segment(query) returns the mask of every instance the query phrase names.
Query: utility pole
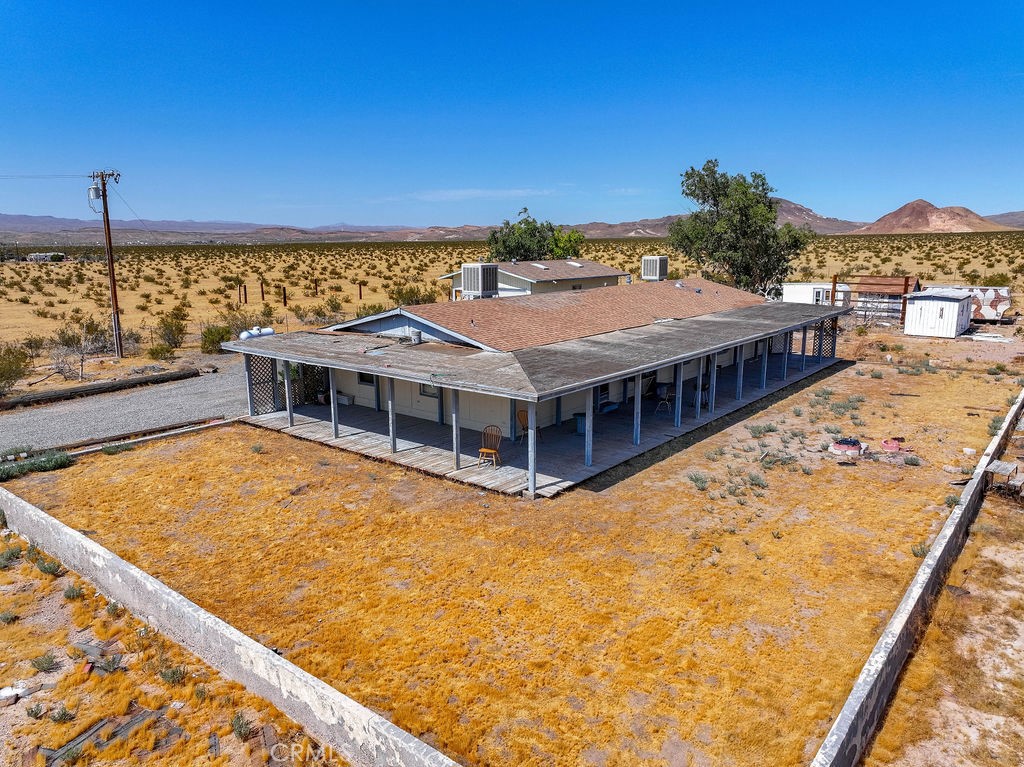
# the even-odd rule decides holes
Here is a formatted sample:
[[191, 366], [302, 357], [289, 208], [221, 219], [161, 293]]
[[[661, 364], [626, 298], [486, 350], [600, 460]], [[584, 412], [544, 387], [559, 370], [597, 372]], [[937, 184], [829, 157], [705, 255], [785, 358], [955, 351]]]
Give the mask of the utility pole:
[[120, 360], [123, 356], [123, 351], [114, 264], [112, 240], [108, 207], [107, 186], [108, 179], [118, 184], [120, 176], [119, 171], [109, 170], [92, 172], [91, 177], [94, 182], [87, 192], [91, 207], [93, 200], [98, 199], [102, 200], [102, 211], [104, 228], [106, 256], [111, 304], [114, 346], [115, 356]]

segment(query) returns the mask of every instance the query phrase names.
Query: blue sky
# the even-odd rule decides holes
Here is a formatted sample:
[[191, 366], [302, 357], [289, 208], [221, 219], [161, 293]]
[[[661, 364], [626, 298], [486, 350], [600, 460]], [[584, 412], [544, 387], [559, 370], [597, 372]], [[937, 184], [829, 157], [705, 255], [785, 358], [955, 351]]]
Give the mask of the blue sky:
[[[919, 196], [939, 205], [964, 205], [984, 214], [1024, 209], [1024, 5], [1019, 2], [701, 3], [506, 2], [368, 3], [129, 3], [0, 1], [0, 176], [75, 174], [112, 166], [124, 174], [111, 210], [118, 217], [158, 219], [238, 220], [311, 226], [334, 224], [494, 224], [527, 206], [536, 217], [563, 223], [657, 217], [689, 209], [679, 190], [679, 173], [714, 156], [728, 172], [763, 171], [780, 195], [831, 216], [869, 221]], [[83, 179], [0, 178], [0, 212], [90, 218]]]

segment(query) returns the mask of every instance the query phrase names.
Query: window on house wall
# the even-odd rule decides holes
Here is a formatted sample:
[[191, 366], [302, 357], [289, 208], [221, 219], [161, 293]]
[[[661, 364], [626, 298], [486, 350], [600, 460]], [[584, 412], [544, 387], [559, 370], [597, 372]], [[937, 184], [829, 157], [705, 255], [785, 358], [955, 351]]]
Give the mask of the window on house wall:
[[831, 289], [817, 288], [814, 289], [813, 302], [815, 304], [826, 304], [831, 303]]
[[373, 374], [366, 373], [360, 372], [358, 375], [358, 384], [360, 385], [373, 386], [375, 383], [375, 378]]
[[421, 397], [438, 398], [439, 394], [439, 390], [434, 385], [422, 383], [419, 386], [419, 392]]

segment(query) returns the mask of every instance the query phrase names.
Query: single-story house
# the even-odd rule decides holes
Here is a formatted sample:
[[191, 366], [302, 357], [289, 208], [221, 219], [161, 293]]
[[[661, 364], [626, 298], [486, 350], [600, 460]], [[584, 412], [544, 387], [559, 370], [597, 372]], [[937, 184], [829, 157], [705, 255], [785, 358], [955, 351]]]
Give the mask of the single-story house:
[[951, 288], [929, 288], [925, 290], [906, 294], [907, 304], [904, 331], [905, 335], [951, 338], [957, 337], [969, 328], [972, 314], [970, 291]]
[[[825, 281], [821, 282], [783, 282], [781, 300], [785, 302], [821, 305], [826, 304], [845, 307], [850, 305], [851, 293], [850, 286], [846, 283], [834, 281]], [[833, 301], [833, 290], [836, 292]]]
[[[710, 415], [732, 411], [834, 362], [838, 319], [848, 308], [763, 301], [759, 296], [701, 279], [685, 279], [515, 297], [409, 306], [311, 331], [257, 337], [222, 344], [223, 349], [244, 354], [250, 421], [447, 477], [507, 492], [550, 495], [705, 423]], [[501, 450], [502, 468], [471, 466], [483, 429], [496, 425], [508, 441]]]
[[[597, 262], [581, 259], [546, 260], [481, 264], [467, 264], [459, 271], [443, 275], [439, 279], [452, 281], [450, 296], [452, 302], [464, 297], [464, 290], [477, 271], [490, 269], [495, 273], [496, 279], [491, 285], [487, 295], [474, 297], [510, 297], [557, 291], [580, 290], [618, 285], [621, 278], [628, 277], [629, 273]], [[465, 297], [469, 297], [470, 291], [467, 287]]]
[[852, 294], [851, 303], [854, 315], [864, 319], [875, 319], [888, 320], [902, 324], [906, 314], [906, 295], [921, 290], [920, 282], [917, 277], [907, 275], [900, 276], [857, 275], [847, 279]]

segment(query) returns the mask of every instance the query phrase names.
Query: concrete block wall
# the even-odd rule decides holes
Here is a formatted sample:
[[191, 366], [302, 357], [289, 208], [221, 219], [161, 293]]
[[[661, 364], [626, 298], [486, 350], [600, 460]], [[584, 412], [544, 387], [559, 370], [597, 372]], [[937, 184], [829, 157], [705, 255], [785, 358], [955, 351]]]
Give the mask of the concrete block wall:
[[212, 667], [267, 700], [299, 724], [312, 737], [360, 767], [455, 767], [457, 763], [247, 636], [94, 541], [1, 487], [0, 507], [6, 515], [8, 527], [91, 582], [103, 594], [127, 607], [133, 614], [188, 649]]
[[811, 767], [855, 767], [860, 761], [882, 719], [899, 677], [954, 563], [961, 553], [971, 525], [983, 500], [986, 480], [985, 469], [991, 460], [1002, 454], [1024, 408], [1024, 389], [1006, 415], [1001, 428], [980, 458], [971, 479], [962, 492], [959, 504], [953, 509], [939, 533], [905, 594], [864, 666], [848, 698], [811, 763]]

